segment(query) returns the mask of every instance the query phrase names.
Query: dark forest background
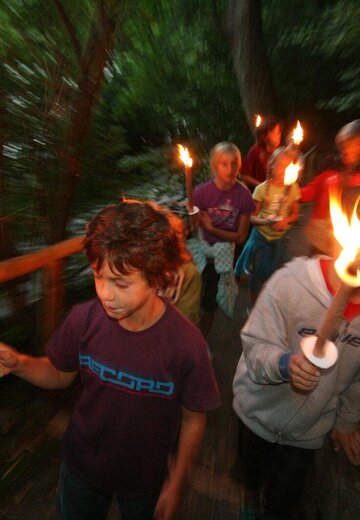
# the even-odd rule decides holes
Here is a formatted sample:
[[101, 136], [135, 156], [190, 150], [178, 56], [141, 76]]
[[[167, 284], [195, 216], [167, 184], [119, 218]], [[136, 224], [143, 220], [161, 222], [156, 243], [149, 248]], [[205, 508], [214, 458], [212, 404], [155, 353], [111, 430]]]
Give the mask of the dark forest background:
[[[360, 117], [360, 1], [356, 0], [0, 0], [0, 262], [84, 233], [84, 226], [92, 214], [105, 205], [117, 202], [124, 196], [159, 200], [185, 197], [184, 168], [178, 163], [176, 143], [188, 146], [194, 159], [193, 176], [194, 185], [209, 177], [209, 149], [219, 141], [230, 140], [237, 144], [244, 156], [254, 141], [254, 114], [281, 116], [286, 132], [300, 120], [305, 132], [302, 152], [314, 149], [302, 183], [312, 175], [323, 157], [334, 150], [334, 136], [342, 125]], [[49, 518], [54, 507], [59, 458], [59, 443], [67, 421], [69, 406], [76, 396], [76, 386], [68, 391], [42, 391], [12, 375], [0, 380], [0, 518]], [[43, 269], [0, 285], [0, 340], [32, 355], [42, 354], [52, 304], [63, 314], [73, 304], [93, 295], [93, 280], [83, 253], [52, 265], [53, 286], [48, 282], [50, 270]], [[237, 443], [230, 403], [232, 398], [231, 379], [239, 354], [238, 322], [224, 319], [210, 343], [225, 405], [211, 420], [200, 461], [187, 502], [188, 511], [205, 509], [219, 519], [231, 514], [238, 501], [230, 476]], [[341, 511], [339, 518], [350, 518], [346, 513], [359, 509], [357, 466], [352, 473], [338, 462], [329, 465], [325, 455], [319, 497], [326, 515]]]
[[253, 140], [252, 117], [256, 113], [280, 115], [289, 126], [299, 118], [305, 128], [304, 150], [315, 144], [331, 148], [334, 135], [341, 125], [360, 115], [360, 4], [350, 0], [310, 0], [302, 2], [291, 0], [134, 0], [13, 0], [0, 6], [1, 32], [0, 121], [1, 259], [17, 254], [17, 243], [51, 243], [67, 237], [69, 220], [98, 203], [114, 201], [134, 185], [156, 185], [152, 196], [167, 192], [182, 181], [174, 150], [177, 142], [187, 143], [195, 157], [194, 180], [206, 169], [208, 150], [219, 140], [232, 140], [246, 153]]
[[208, 153], [216, 142], [230, 140], [237, 144], [244, 155], [253, 142], [253, 118], [255, 113], [280, 116], [288, 129], [300, 118], [305, 131], [304, 152], [317, 145], [316, 154], [331, 152], [335, 134], [342, 125], [360, 116], [360, 3], [355, 0], [133, 0], [13, 0], [1, 3], [0, 68], [0, 261], [56, 242], [82, 231], [87, 217], [102, 205], [118, 201], [122, 195], [150, 198], [173, 197], [184, 192], [183, 173], [177, 159], [176, 142], [188, 146], [195, 160], [193, 172], [195, 184], [208, 177]]

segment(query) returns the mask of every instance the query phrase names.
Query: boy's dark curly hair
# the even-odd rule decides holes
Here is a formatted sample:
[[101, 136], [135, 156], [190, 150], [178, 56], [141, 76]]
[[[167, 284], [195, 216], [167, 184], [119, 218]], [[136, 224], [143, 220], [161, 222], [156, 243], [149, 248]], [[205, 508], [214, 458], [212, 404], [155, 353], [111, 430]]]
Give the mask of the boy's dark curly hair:
[[97, 271], [101, 269], [103, 262], [107, 261], [111, 270], [116, 270], [125, 276], [135, 270], [140, 271], [151, 287], [165, 287], [171, 280], [173, 274], [183, 263], [182, 252], [177, 235], [164, 211], [152, 202], [143, 202], [131, 200], [107, 207], [100, 211], [87, 225], [84, 249], [90, 263]]

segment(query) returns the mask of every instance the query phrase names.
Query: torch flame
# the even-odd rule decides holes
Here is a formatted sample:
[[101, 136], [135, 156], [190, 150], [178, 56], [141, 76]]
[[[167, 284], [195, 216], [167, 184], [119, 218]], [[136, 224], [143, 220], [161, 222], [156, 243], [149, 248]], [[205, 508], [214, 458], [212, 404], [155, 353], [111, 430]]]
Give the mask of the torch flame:
[[299, 145], [303, 140], [303, 130], [301, 126], [299, 119], [297, 122], [297, 125], [293, 131], [292, 135], [291, 139], [292, 138], [294, 144]]
[[342, 211], [339, 192], [333, 189], [330, 193], [330, 213], [335, 237], [343, 249], [335, 263], [336, 272], [344, 283], [352, 287], [360, 287], [360, 269], [350, 271], [351, 264], [355, 261], [360, 252], [360, 221], [357, 215], [357, 208], [359, 203], [360, 197], [356, 201], [350, 221], [347, 215]]
[[299, 171], [301, 169], [301, 165], [299, 162], [293, 163], [295, 162], [291, 162], [286, 168], [285, 170], [284, 181], [284, 185], [288, 186], [296, 182], [298, 177]]
[[179, 157], [186, 167], [192, 167], [193, 161], [190, 155], [189, 154], [188, 148], [184, 147], [180, 144], [177, 145], [179, 152]]
[[262, 119], [261, 115], [260, 114], [256, 114], [255, 117], [255, 127], [257, 128], [261, 125]]

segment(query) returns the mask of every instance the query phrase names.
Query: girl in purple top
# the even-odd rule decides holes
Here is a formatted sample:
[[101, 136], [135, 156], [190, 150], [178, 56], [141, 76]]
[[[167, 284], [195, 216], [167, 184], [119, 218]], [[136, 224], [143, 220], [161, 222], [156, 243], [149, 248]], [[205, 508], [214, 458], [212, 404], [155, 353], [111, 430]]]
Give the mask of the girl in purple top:
[[[249, 190], [237, 180], [241, 167], [241, 155], [239, 149], [231, 142], [220, 142], [211, 150], [210, 163], [213, 179], [198, 186], [194, 192], [194, 204], [200, 208], [199, 224], [204, 239], [211, 245], [220, 242], [230, 242], [234, 244], [241, 244], [246, 240], [249, 224], [250, 214], [256, 209]], [[217, 306], [216, 298], [219, 276], [215, 269], [213, 259], [208, 258], [206, 266], [202, 274], [203, 282], [202, 308], [203, 312], [199, 325], [205, 337], [211, 326]]]

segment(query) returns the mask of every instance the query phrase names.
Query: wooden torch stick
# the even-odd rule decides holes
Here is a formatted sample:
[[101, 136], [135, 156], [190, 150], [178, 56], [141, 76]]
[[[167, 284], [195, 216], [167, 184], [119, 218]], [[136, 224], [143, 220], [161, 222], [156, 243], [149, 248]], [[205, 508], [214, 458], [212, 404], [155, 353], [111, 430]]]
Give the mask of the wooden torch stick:
[[[327, 311], [319, 330], [318, 335], [313, 352], [314, 356], [321, 358], [325, 356], [325, 345], [327, 340], [331, 340], [331, 338], [339, 328], [344, 312], [353, 293], [358, 288], [341, 282], [341, 284], [330, 306]], [[347, 267], [348, 273], [355, 274], [360, 267], [360, 255], [357, 255], [356, 259]]]
[[185, 172], [186, 188], [188, 203], [188, 209], [189, 213], [192, 213], [194, 208], [193, 201], [192, 179], [192, 171], [190, 166], [185, 166]]
[[354, 290], [354, 288], [342, 282], [330, 306], [327, 311], [319, 330], [318, 335], [313, 352], [314, 356], [321, 358], [325, 356], [325, 347], [326, 341], [331, 339], [338, 329], [342, 320], [343, 313], [346, 308], [350, 298]]

